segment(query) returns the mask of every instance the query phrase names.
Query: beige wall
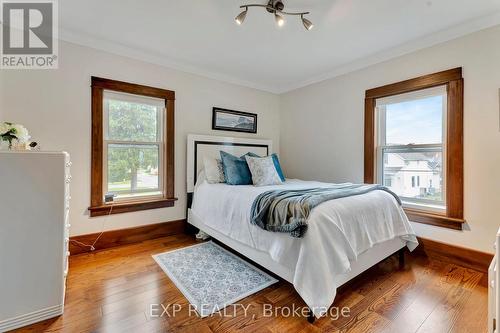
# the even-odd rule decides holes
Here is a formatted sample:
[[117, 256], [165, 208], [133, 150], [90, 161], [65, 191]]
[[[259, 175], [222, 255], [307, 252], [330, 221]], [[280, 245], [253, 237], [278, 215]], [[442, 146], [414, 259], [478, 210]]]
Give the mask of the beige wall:
[[[72, 172], [73, 180], [71, 188], [72, 193], [71, 212], [72, 235], [86, 234], [100, 231], [103, 225], [106, 230], [163, 222], [184, 218], [186, 210], [186, 164], [186, 137], [188, 133], [236, 136], [240, 134], [232, 132], [211, 131], [212, 106], [217, 106], [244, 111], [258, 113], [258, 135], [244, 134], [245, 137], [266, 138], [274, 140], [274, 150], [279, 150], [279, 96], [247, 88], [220, 82], [72, 44], [60, 42], [60, 68], [56, 70], [22, 71], [0, 71], [0, 105], [1, 119], [24, 124], [30, 131], [35, 140], [40, 142], [43, 150], [64, 150], [70, 153], [73, 161]], [[89, 218], [87, 209], [90, 195], [90, 78], [93, 75], [174, 90], [176, 94], [175, 192], [179, 200], [174, 207], [98, 218]]]
[[[27, 126], [44, 150], [66, 150], [71, 154], [73, 161], [72, 203], [71, 207], [72, 235], [99, 232], [103, 226], [107, 230], [179, 219], [185, 217], [185, 166], [186, 134], [191, 133], [218, 135], [239, 135], [235, 133], [211, 131], [211, 107], [218, 106], [259, 113], [259, 132], [256, 137], [273, 139], [276, 150], [281, 152], [282, 162], [287, 176], [336, 182], [347, 181], [361, 182], [363, 178], [363, 102], [366, 89], [429, 73], [460, 66], [464, 68], [465, 90], [465, 214], [468, 224], [465, 231], [455, 231], [417, 224], [413, 225], [420, 236], [490, 252], [500, 218], [497, 213], [500, 202], [500, 146], [499, 113], [500, 64], [500, 27], [496, 27], [336, 78], [306, 87], [280, 96], [224, 83], [72, 44], [62, 42], [60, 46], [60, 69], [53, 71], [0, 71], [0, 119], [21, 123]], [[88, 217], [90, 182], [90, 81], [91, 75], [155, 86], [176, 91], [176, 195], [180, 198], [175, 207], [92, 219]]]
[[465, 216], [468, 222], [467, 230], [456, 231], [413, 223], [416, 233], [423, 237], [485, 251], [492, 252], [492, 246], [500, 221], [499, 207], [500, 203], [500, 141], [499, 118], [500, 56], [500, 27], [495, 27], [449, 42], [423, 50], [355, 72], [290, 92], [281, 97], [281, 158], [287, 176], [337, 182], [348, 181], [363, 182], [364, 93], [367, 89], [434, 72], [462, 66], [465, 83], [465, 116], [464, 121], [465, 145]]

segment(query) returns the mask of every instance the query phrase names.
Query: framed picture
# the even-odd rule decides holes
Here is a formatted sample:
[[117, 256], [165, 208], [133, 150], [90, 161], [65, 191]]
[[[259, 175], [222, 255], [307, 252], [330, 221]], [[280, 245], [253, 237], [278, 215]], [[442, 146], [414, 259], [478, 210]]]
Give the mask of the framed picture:
[[243, 112], [213, 107], [212, 126], [212, 130], [238, 131], [237, 132], [257, 133], [257, 114]]

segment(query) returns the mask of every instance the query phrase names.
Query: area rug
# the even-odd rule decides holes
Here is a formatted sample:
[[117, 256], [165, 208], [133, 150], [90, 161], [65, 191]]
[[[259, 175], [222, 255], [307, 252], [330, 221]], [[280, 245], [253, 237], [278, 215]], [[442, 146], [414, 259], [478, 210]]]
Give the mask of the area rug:
[[201, 317], [205, 317], [221, 310], [228, 306], [277, 282], [274, 278], [211, 241], [152, 256], [153, 258], [183, 294]]

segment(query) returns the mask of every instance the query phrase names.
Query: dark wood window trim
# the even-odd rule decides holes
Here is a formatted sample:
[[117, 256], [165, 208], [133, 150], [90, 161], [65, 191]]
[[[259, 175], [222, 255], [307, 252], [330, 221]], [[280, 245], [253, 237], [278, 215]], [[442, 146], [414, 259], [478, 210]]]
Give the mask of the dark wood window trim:
[[388, 85], [372, 89], [366, 91], [365, 100], [365, 127], [364, 150], [364, 183], [374, 183], [376, 179], [375, 174], [376, 152], [375, 123], [376, 125], [375, 113], [376, 99], [424, 89], [442, 85], [447, 85], [448, 106], [447, 126], [446, 151], [446, 214], [439, 214], [405, 208], [406, 213], [411, 221], [421, 223], [461, 230], [465, 222], [463, 214], [463, 91], [464, 83], [462, 75], [462, 67], [440, 72]]
[[[176, 200], [174, 192], [174, 134], [175, 92], [173, 91], [113, 80], [96, 77], [91, 78], [92, 99], [91, 166], [91, 203], [89, 209], [91, 217], [111, 214], [115, 214], [173, 206]], [[106, 205], [103, 201], [103, 96], [104, 90], [119, 92], [164, 99], [166, 108], [165, 121], [166, 125], [165, 129], [164, 162], [165, 171], [164, 188], [164, 196], [159, 199], [142, 200], [123, 202], [117, 202]]]

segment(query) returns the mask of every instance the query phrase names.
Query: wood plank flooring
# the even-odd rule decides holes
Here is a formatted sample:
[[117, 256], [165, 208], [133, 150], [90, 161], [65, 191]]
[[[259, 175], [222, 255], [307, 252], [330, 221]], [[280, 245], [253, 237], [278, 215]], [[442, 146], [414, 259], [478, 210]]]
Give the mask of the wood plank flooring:
[[[348, 306], [351, 316], [334, 319], [335, 313], [310, 325], [304, 317], [265, 316], [264, 307], [270, 303], [274, 309], [293, 306], [299, 307], [306, 306], [291, 285], [282, 281], [239, 302], [249, 308], [245, 316], [244, 308], [238, 308], [235, 316], [225, 316], [216, 315], [202, 319], [189, 314], [189, 304], [180, 292], [153, 260], [151, 255], [190, 245], [195, 243], [192, 236], [178, 235], [71, 257], [67, 285], [66, 308], [63, 316], [17, 330], [17, 332], [191, 332], [199, 333], [218, 332], [380, 332], [486, 332], [487, 318], [487, 297], [486, 278], [483, 273], [445, 262], [431, 261], [421, 256], [408, 256], [405, 270], [398, 270], [397, 257], [387, 259], [339, 289], [334, 306], [340, 309]], [[178, 303], [183, 307], [176, 316], [150, 317], [150, 304], [169, 304]]]

